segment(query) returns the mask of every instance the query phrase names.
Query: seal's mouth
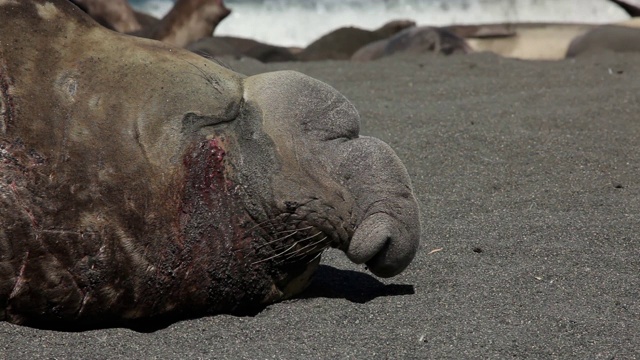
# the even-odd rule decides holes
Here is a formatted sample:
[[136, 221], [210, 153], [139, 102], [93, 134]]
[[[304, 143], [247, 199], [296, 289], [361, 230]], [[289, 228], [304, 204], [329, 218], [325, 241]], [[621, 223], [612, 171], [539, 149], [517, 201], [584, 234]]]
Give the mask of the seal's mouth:
[[332, 246], [333, 236], [318, 226], [312, 224], [306, 219], [294, 212], [280, 214], [275, 220], [262, 223], [258, 226], [262, 243], [252, 243], [252, 256], [254, 260], [250, 265], [256, 268], [262, 268], [273, 274], [273, 288], [269, 295], [264, 299], [265, 304], [290, 298], [299, 294], [306, 289], [311, 282], [312, 277], [320, 263], [322, 253], [327, 249]]
[[337, 213], [336, 209], [331, 206], [324, 204], [319, 198], [312, 198], [302, 203], [291, 201], [283, 201], [279, 214], [266, 221], [259, 224], [260, 231], [263, 242], [252, 246], [256, 260], [253, 265], [268, 263], [275, 265], [283, 265], [304, 262], [309, 262], [320, 257], [323, 252], [330, 247], [337, 248], [344, 248], [353, 233], [343, 215]]
[[280, 264], [295, 263], [303, 261], [309, 261], [315, 258], [319, 258], [322, 252], [330, 247], [331, 240], [329, 236], [312, 226], [304, 226], [298, 229], [290, 229], [271, 232], [264, 243], [256, 246], [254, 249], [258, 258], [252, 265], [268, 262], [272, 262], [276, 264]]

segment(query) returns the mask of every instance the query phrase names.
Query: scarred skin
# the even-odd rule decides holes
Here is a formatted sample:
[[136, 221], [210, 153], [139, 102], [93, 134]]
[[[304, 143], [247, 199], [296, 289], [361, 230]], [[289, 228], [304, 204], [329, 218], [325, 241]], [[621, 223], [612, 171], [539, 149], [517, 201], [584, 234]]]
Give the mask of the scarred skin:
[[254, 309], [299, 293], [308, 283], [324, 248], [341, 248], [354, 263], [365, 263], [376, 276], [393, 276], [404, 270], [415, 256], [420, 236], [419, 212], [407, 172], [392, 150], [379, 140], [359, 135], [358, 112], [344, 97], [328, 85], [295, 72], [276, 72], [246, 78], [195, 54], [154, 41], [132, 37], [106, 30], [65, 0], [4, 1], [0, 1], [0, 24], [0, 49], [0, 320], [36, 326], [79, 324], [94, 326], [167, 316], [183, 317]]

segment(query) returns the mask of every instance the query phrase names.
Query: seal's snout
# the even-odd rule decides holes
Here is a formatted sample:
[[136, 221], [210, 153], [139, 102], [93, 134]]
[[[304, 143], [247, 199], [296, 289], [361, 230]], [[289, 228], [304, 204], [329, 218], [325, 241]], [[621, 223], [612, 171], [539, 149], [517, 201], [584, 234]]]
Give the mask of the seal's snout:
[[392, 277], [403, 271], [413, 259], [417, 249], [418, 239], [411, 236], [397, 220], [384, 213], [376, 213], [366, 218], [356, 230], [346, 253], [350, 260], [357, 264], [366, 263], [372, 273], [381, 277]]
[[335, 174], [347, 188], [354, 198], [360, 213], [360, 220], [356, 224], [354, 233], [345, 251], [348, 257], [355, 263], [365, 263], [373, 274], [382, 277], [390, 277], [399, 274], [410, 264], [418, 248], [421, 231], [418, 205], [413, 193], [409, 177], [402, 163], [389, 146], [378, 139], [362, 136], [357, 139], [344, 143], [334, 153], [335, 159], [341, 163], [335, 170]]
[[359, 135], [359, 115], [354, 106], [336, 90], [328, 85], [299, 73], [282, 71], [245, 78], [245, 100], [252, 106], [259, 108], [264, 130], [276, 144], [277, 156], [282, 165], [279, 170], [282, 198], [286, 200], [312, 204], [317, 202], [330, 205], [338, 214], [331, 227], [335, 229], [344, 229], [348, 235], [340, 238], [340, 243], [333, 245], [342, 249], [351, 260], [359, 264], [366, 264], [374, 275], [382, 277], [391, 277], [403, 271], [413, 259], [419, 244], [420, 232], [419, 210], [406, 169], [389, 145], [377, 139]]

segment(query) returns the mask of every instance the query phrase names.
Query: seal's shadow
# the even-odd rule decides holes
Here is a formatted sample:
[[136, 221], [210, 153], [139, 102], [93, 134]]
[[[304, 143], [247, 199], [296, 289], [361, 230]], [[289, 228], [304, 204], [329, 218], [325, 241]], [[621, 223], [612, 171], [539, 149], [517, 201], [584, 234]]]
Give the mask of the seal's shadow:
[[415, 294], [414, 286], [403, 284], [385, 284], [374, 277], [366, 273], [355, 271], [338, 269], [328, 265], [320, 265], [315, 274], [312, 282], [308, 288], [300, 295], [296, 298], [303, 299], [318, 298], [322, 297], [327, 298], [338, 298], [361, 304], [368, 302], [378, 297], [387, 296], [412, 295]]
[[[369, 274], [357, 271], [338, 269], [328, 265], [320, 265], [317, 269], [311, 284], [304, 292], [294, 299], [332, 298], [337, 299], [345, 299], [352, 302], [361, 304], [366, 303], [378, 297], [388, 296], [411, 295], [415, 293], [413, 285], [397, 284], [385, 284]], [[31, 324], [29, 326], [42, 329], [67, 332], [74, 332], [119, 327], [143, 333], [149, 333], [164, 329], [178, 322], [196, 318], [201, 316], [190, 317], [186, 314], [173, 314], [155, 317], [150, 319], [133, 320], [124, 322], [104, 323], [98, 326], [90, 323], [70, 324], [51, 323]], [[242, 316], [256, 316], [268, 306], [254, 308], [241, 310], [229, 315]]]

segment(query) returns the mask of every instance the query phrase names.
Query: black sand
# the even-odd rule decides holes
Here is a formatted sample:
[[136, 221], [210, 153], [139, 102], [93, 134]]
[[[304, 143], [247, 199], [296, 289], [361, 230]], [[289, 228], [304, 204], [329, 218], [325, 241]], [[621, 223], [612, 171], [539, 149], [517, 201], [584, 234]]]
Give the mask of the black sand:
[[0, 359], [196, 358], [265, 359], [400, 359], [404, 358], [465, 359], [545, 358], [572, 359], [640, 359], [640, 101], [640, 55], [611, 55], [561, 62], [525, 62], [482, 54], [466, 56], [387, 59], [363, 65], [344, 62], [263, 65], [250, 62], [232, 62], [231, 66], [244, 73], [292, 67], [329, 83], [349, 97], [362, 114], [362, 133], [388, 141], [408, 167], [422, 208], [423, 234], [421, 248], [412, 266], [400, 276], [386, 280], [377, 279], [336, 251], [329, 252], [313, 286], [303, 298], [274, 305], [254, 316], [242, 317], [223, 315], [179, 322], [149, 334], [120, 328], [73, 333], [41, 330], [0, 323]]

